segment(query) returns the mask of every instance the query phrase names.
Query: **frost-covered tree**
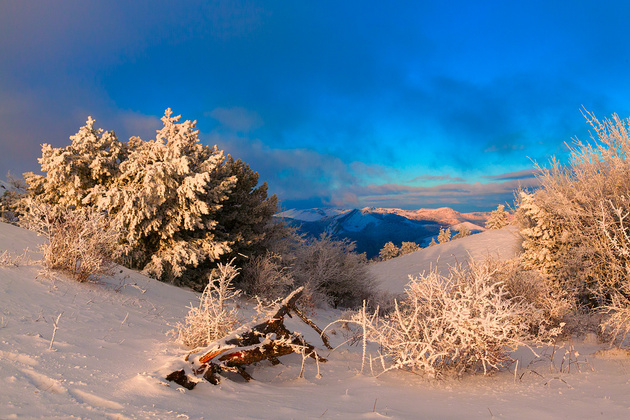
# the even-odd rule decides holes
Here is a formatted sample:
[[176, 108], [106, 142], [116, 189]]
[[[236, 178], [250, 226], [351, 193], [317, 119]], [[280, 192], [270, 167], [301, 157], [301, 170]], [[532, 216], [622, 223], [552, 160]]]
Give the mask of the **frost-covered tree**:
[[485, 227], [488, 229], [500, 229], [509, 224], [508, 219], [508, 213], [505, 209], [505, 205], [498, 205], [497, 209], [491, 212], [490, 216], [486, 223]]
[[471, 232], [466, 225], [462, 224], [459, 228], [458, 234], [454, 235], [453, 239], [457, 239], [466, 237], [471, 235]]
[[430, 247], [438, 245], [438, 244], [435, 239], [436, 238], [432, 238], [431, 242], [429, 243], [428, 247]]
[[446, 229], [442, 228], [441, 228], [439, 233], [438, 236], [438, 242], [441, 244], [448, 242], [451, 240], [451, 232], [450, 227]]
[[277, 208], [277, 197], [267, 197], [267, 184], [258, 185], [258, 175], [240, 160], [224, 159], [223, 152], [200, 143], [194, 121], [179, 122], [180, 116], [174, 117], [169, 108], [162, 119], [164, 126], [157, 133], [155, 140], [146, 141], [134, 136], [125, 144], [118, 141], [114, 133], [95, 128], [92, 117], [71, 139], [71, 145], [64, 148], [54, 148], [46, 144], [42, 147], [41, 169], [46, 175], [25, 174], [30, 192], [36, 199], [47, 204], [73, 208], [81, 212], [94, 208], [107, 214], [122, 234], [119, 252], [122, 262], [129, 266], [145, 270], [154, 277], [202, 288], [205, 284], [205, 273], [216, 267], [217, 261], [222, 255], [224, 263], [233, 256], [262, 254], [272, 240], [285, 234], [282, 228], [270, 223]]
[[520, 233], [524, 240], [522, 244], [524, 251], [520, 258], [525, 268], [532, 269], [538, 269], [544, 274], [549, 275], [553, 275], [556, 265], [556, 260], [554, 257], [558, 250], [559, 244], [560, 229], [556, 225], [551, 214], [541, 207], [536, 201], [533, 194], [521, 191], [520, 194], [519, 216], [524, 226]]
[[420, 247], [414, 242], [402, 242], [400, 250], [400, 255], [404, 255], [412, 253], [420, 249]]
[[158, 278], [172, 281], [180, 277], [186, 269], [195, 267], [207, 260], [215, 260], [230, 250], [227, 240], [217, 240], [215, 233], [217, 224], [216, 215], [236, 182], [236, 177], [222, 174], [223, 153], [215, 147], [209, 147], [201, 144], [195, 126], [196, 122], [186, 121], [178, 123], [180, 116], [173, 117], [171, 110], [167, 109], [162, 120], [164, 127], [157, 132], [155, 141], [143, 141], [137, 137], [130, 139], [128, 147], [129, 151], [127, 159], [120, 164], [119, 174], [110, 186], [96, 185], [91, 194], [96, 197], [98, 208], [110, 214], [123, 234], [122, 241], [123, 253], [131, 265], [137, 267]]
[[89, 116], [86, 125], [80, 128], [79, 132], [70, 137], [71, 144], [64, 148], [54, 148], [49, 144], [42, 144], [42, 157], [38, 159], [44, 176], [26, 172], [25, 176], [30, 191], [35, 198], [48, 204], [80, 208], [94, 203], [95, 196], [90, 194], [94, 188], [98, 187], [102, 190], [107, 190], [118, 174], [120, 162], [126, 159], [126, 148], [124, 144], [119, 142], [114, 132], [94, 128], [94, 120]]
[[385, 244], [381, 250], [380, 249], [379, 255], [382, 261], [386, 261], [387, 260], [392, 259], [400, 255], [400, 250], [394, 243], [390, 241]]

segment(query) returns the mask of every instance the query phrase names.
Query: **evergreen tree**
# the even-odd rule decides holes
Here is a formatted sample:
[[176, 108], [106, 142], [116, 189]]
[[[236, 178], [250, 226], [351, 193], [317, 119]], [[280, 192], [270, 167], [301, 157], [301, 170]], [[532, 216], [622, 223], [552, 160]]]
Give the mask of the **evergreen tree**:
[[451, 232], [450, 227], [446, 229], [442, 228], [441, 227], [438, 237], [438, 242], [441, 244], [448, 242], [451, 240]]
[[414, 252], [420, 249], [420, 248], [417, 243], [411, 242], [402, 242], [400, 250], [400, 254], [403, 255], [409, 254]]
[[466, 225], [462, 224], [459, 228], [459, 230], [457, 234], [453, 237], [453, 239], [457, 239], [469, 236], [471, 235], [471, 232]]
[[508, 219], [508, 213], [505, 209], [505, 205], [498, 205], [497, 209], [492, 212], [485, 226], [488, 229], [500, 229], [509, 224]]
[[137, 267], [158, 278], [172, 281], [181, 276], [186, 269], [195, 267], [207, 260], [215, 260], [230, 250], [227, 240], [220, 240], [215, 237], [217, 222], [215, 217], [236, 182], [236, 176], [223, 176], [220, 170], [224, 159], [222, 151], [200, 144], [194, 121], [177, 122], [181, 116], [172, 117], [171, 109], [167, 109], [162, 120], [164, 127], [158, 132], [155, 140], [145, 142], [138, 138], [130, 138], [128, 158], [120, 164], [120, 173], [108, 190], [94, 190], [100, 196], [97, 202], [98, 208], [109, 213], [123, 233], [123, 253], [131, 265]]
[[430, 247], [438, 245], [438, 244], [435, 240], [435, 238], [432, 238], [431, 242], [429, 243], [428, 247]]
[[216, 219], [218, 223], [216, 234], [218, 238], [227, 242], [232, 251], [224, 257], [228, 260], [248, 258], [263, 254], [266, 247], [266, 242], [273, 234], [275, 227], [271, 225], [273, 221], [273, 215], [278, 211], [276, 195], [267, 196], [268, 187], [266, 182], [258, 186], [259, 175], [240, 159], [236, 161], [229, 155], [222, 169], [224, 178], [235, 177], [236, 183], [221, 207], [216, 213]]
[[544, 274], [551, 275], [556, 271], [557, 259], [556, 257], [561, 246], [560, 235], [561, 237], [561, 229], [554, 223], [552, 215], [538, 205], [534, 194], [530, 194], [521, 190], [520, 195], [519, 216], [524, 227], [520, 232], [523, 239], [523, 247], [524, 251], [521, 256], [524, 267], [531, 269], [533, 268], [538, 269]]
[[380, 251], [379, 255], [381, 259], [381, 260], [385, 261], [391, 259], [392, 259], [400, 255], [400, 251], [398, 247], [391, 242], [387, 242], [384, 246]]
[[78, 208], [94, 204], [94, 194], [90, 195], [97, 186], [100, 191], [106, 191], [118, 174], [119, 163], [125, 159], [126, 153], [126, 148], [117, 138], [114, 132], [109, 132], [94, 128], [94, 120], [89, 116], [86, 125], [80, 128], [78, 133], [70, 137], [71, 144], [64, 148], [54, 148], [48, 144], [42, 144], [42, 156], [38, 161], [45, 176], [37, 175], [33, 173], [26, 173], [25, 177], [31, 193], [39, 200], [52, 205], [58, 204], [64, 207], [72, 206]]

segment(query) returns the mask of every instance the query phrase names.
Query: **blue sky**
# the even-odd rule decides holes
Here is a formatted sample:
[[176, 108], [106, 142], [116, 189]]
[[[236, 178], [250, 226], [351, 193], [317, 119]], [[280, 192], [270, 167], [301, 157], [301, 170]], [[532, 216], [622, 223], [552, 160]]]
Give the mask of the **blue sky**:
[[398, 207], [407, 209], [447, 206], [463, 211], [488, 210], [512, 199], [513, 188], [532, 185], [533, 160], [545, 165], [553, 154], [566, 162], [566, 142], [589, 139], [588, 128], [580, 111], [582, 106], [601, 118], [617, 112], [623, 119], [630, 115], [630, 30], [627, 25], [629, 1], [385, 1], [219, 1], [215, 2], [109, 1], [0, 1], [0, 175], [36, 170], [42, 142], [64, 147], [91, 114], [100, 128], [115, 131], [123, 142], [133, 135], [152, 140], [167, 107], [186, 119], [197, 120], [202, 140], [246, 161], [279, 197], [283, 208], [332, 206], [347, 207]]

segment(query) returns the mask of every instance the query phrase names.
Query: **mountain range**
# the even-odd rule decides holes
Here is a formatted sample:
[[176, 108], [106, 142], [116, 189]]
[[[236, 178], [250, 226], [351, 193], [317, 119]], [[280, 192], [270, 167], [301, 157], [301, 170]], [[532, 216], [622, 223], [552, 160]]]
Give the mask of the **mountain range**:
[[432, 209], [406, 210], [391, 208], [381, 208], [368, 207], [361, 209], [344, 209], [332, 208], [294, 209], [281, 212], [274, 216], [297, 228], [308, 237], [317, 237], [323, 233], [327, 233], [336, 239], [348, 239], [356, 243], [358, 252], [365, 252], [368, 258], [372, 258], [378, 255], [384, 244], [390, 241], [399, 247], [403, 241], [416, 243], [422, 247], [426, 247], [438, 235], [441, 228], [450, 228], [454, 235], [464, 225], [474, 234], [485, 230], [484, 226], [490, 214], [489, 212], [461, 213], [447, 207]]

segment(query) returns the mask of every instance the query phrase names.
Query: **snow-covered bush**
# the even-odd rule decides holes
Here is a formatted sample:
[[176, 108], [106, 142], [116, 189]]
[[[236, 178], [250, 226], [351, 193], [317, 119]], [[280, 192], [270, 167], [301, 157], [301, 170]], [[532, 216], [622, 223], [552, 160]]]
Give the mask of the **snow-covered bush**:
[[291, 271], [296, 285], [302, 285], [306, 287], [305, 295], [311, 295], [315, 302], [327, 303], [335, 307], [352, 307], [360, 305], [361, 301], [369, 299], [374, 289], [374, 279], [369, 271], [365, 254], [359, 254], [355, 253], [356, 244], [347, 240], [334, 240], [324, 233], [320, 238], [309, 241], [298, 249]]
[[451, 232], [450, 227], [446, 229], [442, 228], [441, 228], [438, 235], [438, 242], [441, 244], [448, 242], [451, 240]]
[[491, 212], [490, 216], [485, 225], [486, 229], [501, 229], [509, 224], [508, 217], [509, 213], [505, 209], [505, 205], [498, 205], [497, 209]]
[[294, 283], [290, 268], [285, 265], [281, 256], [274, 253], [267, 253], [269, 254], [255, 256], [244, 264], [241, 273], [239, 287], [247, 294], [251, 296], [257, 296], [268, 301], [272, 301], [277, 299], [284, 295]]
[[526, 265], [539, 268], [573, 296], [577, 305], [586, 305], [591, 308], [609, 305], [618, 293], [626, 298], [630, 296], [630, 256], [627, 237], [630, 232], [626, 219], [630, 209], [630, 160], [630, 136], [628, 132], [629, 120], [622, 120], [616, 115], [601, 122], [591, 114], [585, 113], [586, 118], [596, 132], [592, 143], [577, 142], [571, 149], [570, 165], [563, 166], [553, 159], [550, 168], [539, 169], [542, 188], [531, 194], [521, 193], [521, 219], [525, 221], [522, 233], [525, 240], [523, 258]]
[[382, 261], [386, 261], [395, 258], [400, 255], [400, 250], [392, 241], [386, 243], [380, 251], [379, 256]]
[[531, 332], [543, 341], [551, 338], [548, 333], [563, 324], [570, 323], [569, 328], [574, 328], [570, 315], [574, 309], [574, 305], [567, 291], [559, 287], [550, 277], [543, 274], [538, 270], [526, 269], [519, 257], [509, 260], [501, 260], [494, 258], [487, 258], [485, 262], [495, 273], [493, 277], [504, 284], [509, 297], [513, 299], [521, 299], [538, 310], [530, 313]]
[[57, 206], [53, 206], [28, 199], [26, 203], [28, 212], [23, 221], [26, 226], [44, 236], [49, 241], [42, 246], [44, 266], [48, 269], [62, 271], [81, 282], [95, 279], [101, 276], [110, 274], [114, 264], [113, 261], [119, 237], [118, 231], [112, 227], [109, 218], [93, 209], [88, 209], [84, 211], [75, 211]]
[[[540, 310], [522, 298], [511, 296], [505, 284], [496, 278], [496, 264], [492, 262], [471, 262], [466, 268], [460, 267], [454, 268], [448, 277], [442, 276], [435, 271], [412, 278], [405, 291], [406, 297], [395, 305], [395, 309], [389, 314], [380, 318], [375, 314], [369, 315], [364, 311], [357, 313], [350, 321], [361, 326], [367, 339], [379, 343], [384, 359], [390, 359], [391, 365], [383, 365], [385, 369], [402, 369], [425, 373], [432, 377], [440, 377], [452, 373], [459, 375], [469, 372], [481, 371], [485, 373], [500, 368], [510, 361], [510, 352], [530, 340], [538, 341], [551, 338], [559, 333], [561, 327], [549, 328]], [[536, 320], [541, 320], [541, 325], [534, 329], [532, 323]]]
[[20, 215], [24, 213], [24, 207], [23, 200], [26, 196], [28, 187], [23, 179], [16, 178], [9, 172], [7, 175], [7, 180], [6, 185], [0, 185], [0, 220], [10, 223], [18, 223]]
[[457, 239], [466, 237], [471, 235], [471, 231], [469, 229], [466, 225], [462, 224], [459, 228], [459, 230], [456, 235], [453, 236], [453, 239]]
[[402, 242], [400, 250], [400, 255], [404, 255], [412, 253], [420, 249], [419, 245], [414, 242]]
[[189, 348], [202, 347], [213, 341], [223, 337], [239, 324], [238, 309], [232, 305], [234, 299], [241, 293], [233, 288], [232, 282], [238, 274], [238, 270], [233, 265], [220, 263], [214, 273], [209, 276], [209, 281], [200, 297], [199, 306], [190, 306], [190, 310], [183, 323], [178, 323], [176, 327], [177, 331], [177, 342]]

